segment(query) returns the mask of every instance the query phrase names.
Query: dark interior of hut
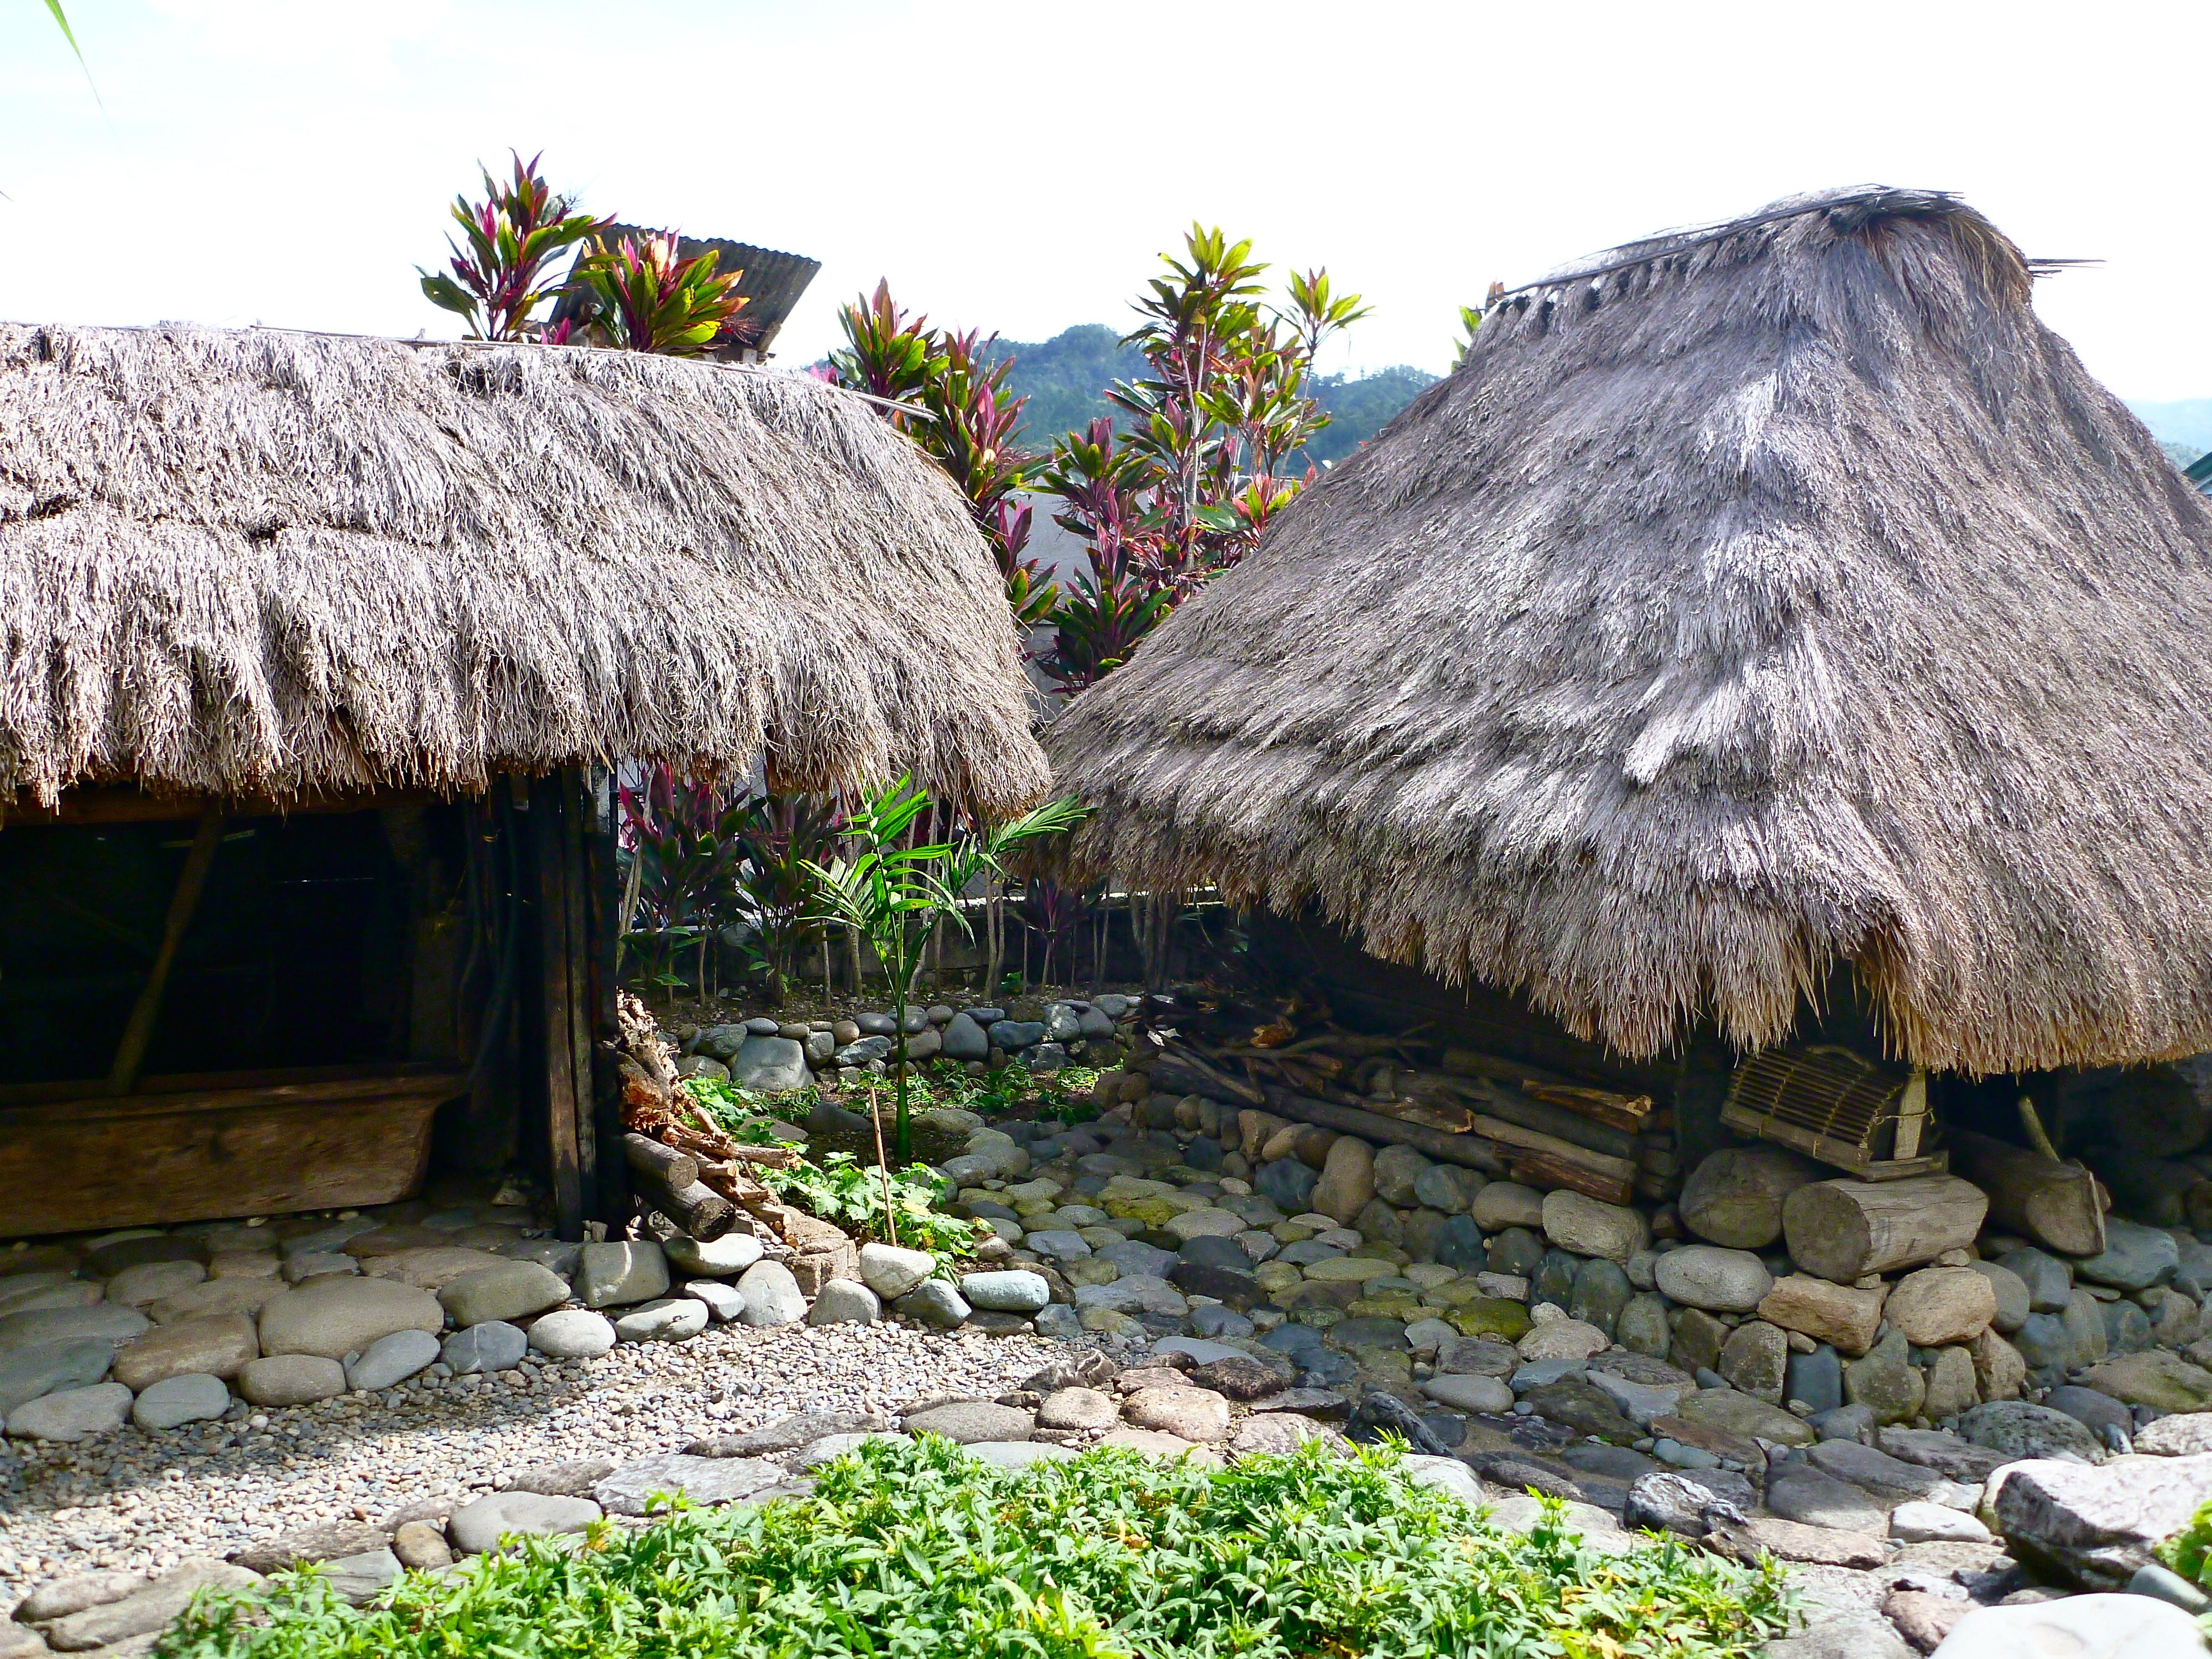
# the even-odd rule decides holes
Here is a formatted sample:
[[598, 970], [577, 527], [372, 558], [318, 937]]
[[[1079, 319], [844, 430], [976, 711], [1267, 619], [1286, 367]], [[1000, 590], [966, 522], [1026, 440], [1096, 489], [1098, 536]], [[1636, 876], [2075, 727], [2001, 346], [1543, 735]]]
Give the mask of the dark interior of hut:
[[446, 1175], [513, 1170], [550, 1189], [568, 1184], [571, 1211], [593, 1201], [574, 1185], [592, 1170], [590, 1123], [552, 1123], [552, 1099], [589, 1100], [589, 1045], [554, 1027], [592, 994], [586, 961], [601, 931], [599, 824], [564, 780], [545, 778], [460, 802], [389, 796], [337, 810], [220, 809], [129, 793], [79, 798], [49, 819], [19, 812], [0, 834], [0, 1157], [15, 1197], [0, 1194], [0, 1236], [391, 1200]]

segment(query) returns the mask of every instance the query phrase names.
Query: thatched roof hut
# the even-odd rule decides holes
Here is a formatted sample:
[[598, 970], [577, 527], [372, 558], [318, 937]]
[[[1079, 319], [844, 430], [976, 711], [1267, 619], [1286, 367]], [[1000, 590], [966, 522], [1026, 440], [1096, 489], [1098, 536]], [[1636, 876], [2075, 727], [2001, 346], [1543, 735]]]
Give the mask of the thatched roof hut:
[[1048, 781], [1030, 731], [1018, 641], [989, 555], [950, 481], [866, 404], [811, 380], [628, 353], [513, 345], [423, 344], [261, 330], [51, 328], [0, 325], [0, 802], [23, 790], [45, 806], [77, 783], [125, 781], [166, 790], [283, 797], [386, 786], [475, 793], [494, 775], [634, 757], [744, 771], [765, 755], [773, 776], [799, 787], [849, 785], [908, 772], [991, 813], [1030, 803]]
[[2032, 308], [2030, 262], [1982, 216], [1948, 194], [1868, 188], [1785, 202], [1744, 221], [1616, 249], [1493, 303], [1464, 365], [1282, 516], [1259, 551], [1183, 609], [1048, 733], [1060, 781], [1097, 805], [1077, 857], [1146, 884], [1204, 884], [1285, 912], [1316, 904], [1378, 955], [1517, 990], [1574, 1030], [1637, 1055], [1668, 1047], [1704, 1018], [1746, 1047], [1781, 1040], [1838, 963], [1855, 968], [1894, 1049], [1924, 1066], [1976, 1073], [2134, 1060], [2212, 1048], [2212, 507]]

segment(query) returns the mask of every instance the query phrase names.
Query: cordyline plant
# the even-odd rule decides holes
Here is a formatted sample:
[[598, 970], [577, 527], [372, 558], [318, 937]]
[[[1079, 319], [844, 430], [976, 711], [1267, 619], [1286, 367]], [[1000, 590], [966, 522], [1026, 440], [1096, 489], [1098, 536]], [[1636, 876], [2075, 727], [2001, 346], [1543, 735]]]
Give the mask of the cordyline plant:
[[1267, 306], [1249, 240], [1230, 244], [1220, 229], [1194, 226], [1185, 239], [1185, 259], [1170, 257], [1137, 307], [1144, 321], [1122, 343], [1140, 348], [1152, 374], [1108, 391], [1124, 416], [1061, 439], [1039, 481], [1066, 505], [1055, 521], [1087, 542], [1090, 570], [1050, 613], [1059, 641], [1045, 668], [1070, 693], [1117, 667], [1172, 606], [1243, 556], [1313, 474], [1284, 475], [1291, 459], [1330, 419], [1310, 388], [1315, 357], [1329, 337], [1367, 314], [1358, 295], [1335, 295], [1326, 270], [1291, 276], [1285, 307]]
[[846, 825], [831, 804], [816, 796], [765, 796], [751, 800], [739, 836], [744, 862], [736, 878], [736, 908], [757, 933], [769, 1000], [780, 1006], [787, 995], [805, 942], [823, 931], [811, 910], [815, 885], [808, 869], [831, 852]]
[[[717, 784], [684, 779], [669, 765], [648, 767], [639, 787], [623, 786], [618, 792], [622, 845], [630, 856], [624, 906], [624, 939], [657, 964], [655, 975], [673, 996], [674, 977], [669, 963], [676, 950], [696, 939], [700, 944], [699, 996], [707, 995], [705, 965], [714, 927], [726, 907], [737, 871], [746, 853], [745, 832], [753, 804], [746, 799], [730, 799]], [[636, 927], [641, 917], [652, 925]]]
[[1041, 458], [1016, 441], [1024, 398], [1014, 395], [1008, 384], [1014, 360], [988, 361], [992, 337], [931, 330], [924, 315], [908, 313], [893, 301], [886, 282], [880, 282], [872, 296], [848, 303], [840, 316], [848, 344], [830, 359], [836, 382], [891, 403], [884, 413], [945, 468], [965, 496], [972, 515], [997, 559], [1014, 619], [1025, 629], [1045, 621], [1058, 597], [1036, 560], [1025, 556], [1032, 509], [1013, 499], [1027, 484]]
[[433, 303], [465, 319], [469, 337], [492, 340], [529, 340], [540, 335], [533, 312], [557, 289], [545, 285], [546, 267], [559, 255], [603, 230], [612, 222], [575, 212], [573, 198], [554, 193], [537, 171], [543, 153], [526, 162], [512, 151], [513, 179], [503, 185], [483, 170], [485, 199], [476, 203], [458, 196], [450, 210], [462, 233], [461, 242], [449, 241], [451, 273], [418, 271], [423, 293]]
[[711, 248], [690, 258], [681, 256], [678, 235], [671, 232], [639, 239], [626, 237], [614, 248], [595, 239], [592, 251], [578, 260], [569, 282], [592, 304], [591, 334], [596, 342], [629, 349], [681, 356], [703, 354], [724, 335], [747, 300], [735, 291], [743, 272], [717, 273], [718, 252]]
[[935, 925], [947, 920], [973, 937], [960, 897], [978, 875], [1004, 876], [1004, 860], [1018, 847], [1066, 831], [1086, 814], [1072, 798], [1049, 802], [1006, 823], [979, 832], [959, 832], [947, 842], [916, 846], [903, 845], [933, 806], [930, 796], [903, 776], [848, 815], [846, 830], [857, 851], [826, 865], [809, 862], [808, 872], [817, 884], [815, 915], [853, 927], [871, 944], [890, 983], [896, 1024], [895, 1153], [902, 1163], [912, 1158], [906, 1024], [909, 1000], [927, 942]]

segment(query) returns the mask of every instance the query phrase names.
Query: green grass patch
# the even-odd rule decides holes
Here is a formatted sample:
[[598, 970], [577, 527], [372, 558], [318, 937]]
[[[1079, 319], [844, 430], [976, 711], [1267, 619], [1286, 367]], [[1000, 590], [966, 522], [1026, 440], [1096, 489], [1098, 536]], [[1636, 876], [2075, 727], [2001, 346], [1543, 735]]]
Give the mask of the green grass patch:
[[1425, 1659], [1432, 1654], [1510, 1659], [1721, 1658], [1756, 1654], [1787, 1615], [1779, 1569], [1747, 1570], [1663, 1541], [1620, 1557], [1588, 1550], [1553, 1510], [1527, 1535], [1492, 1529], [1447, 1495], [1404, 1480], [1389, 1450], [1340, 1461], [1316, 1446], [1218, 1471], [1110, 1449], [1013, 1473], [993, 1469], [940, 1439], [875, 1443], [824, 1468], [811, 1498], [717, 1511], [682, 1511], [635, 1534], [603, 1524], [572, 1551], [538, 1541], [441, 1580], [410, 1575], [373, 1608], [348, 1608], [311, 1569], [249, 1597], [210, 1597], [194, 1607], [158, 1650], [169, 1659], [799, 1659], [799, 1655], [881, 1659], [1100, 1659], [1103, 1656]]

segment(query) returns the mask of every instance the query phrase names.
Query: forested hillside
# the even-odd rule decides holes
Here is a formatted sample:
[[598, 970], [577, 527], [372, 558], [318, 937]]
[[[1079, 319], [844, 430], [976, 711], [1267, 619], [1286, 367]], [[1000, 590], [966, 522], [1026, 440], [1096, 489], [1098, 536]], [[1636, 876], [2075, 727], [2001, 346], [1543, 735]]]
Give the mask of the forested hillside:
[[[1146, 373], [1143, 356], [1134, 347], [1123, 347], [1112, 328], [1096, 324], [1074, 326], [1043, 343], [999, 342], [990, 349], [993, 362], [1013, 357], [1012, 387], [1030, 401], [1024, 411], [1023, 437], [1032, 447], [1045, 448], [1056, 434], [1084, 427], [1092, 419], [1115, 413], [1103, 393], [1112, 380], [1134, 379]], [[1333, 421], [1305, 453], [1316, 465], [1340, 459], [1371, 437], [1437, 376], [1402, 364], [1361, 376], [1316, 375], [1314, 386]]]

